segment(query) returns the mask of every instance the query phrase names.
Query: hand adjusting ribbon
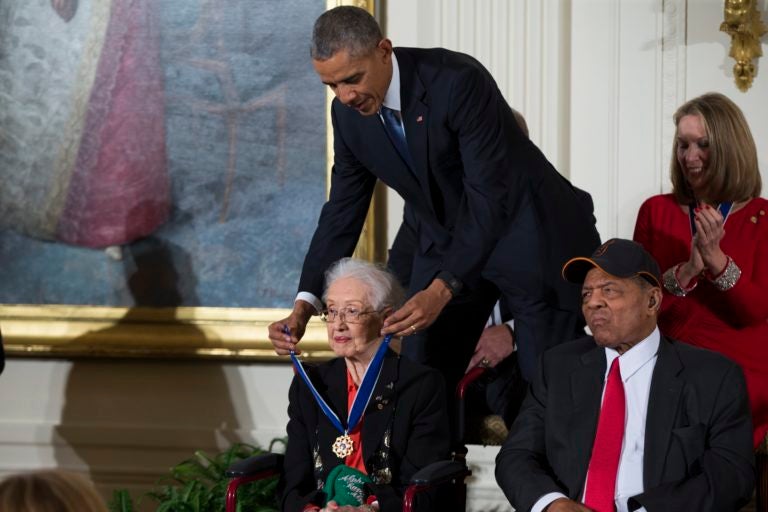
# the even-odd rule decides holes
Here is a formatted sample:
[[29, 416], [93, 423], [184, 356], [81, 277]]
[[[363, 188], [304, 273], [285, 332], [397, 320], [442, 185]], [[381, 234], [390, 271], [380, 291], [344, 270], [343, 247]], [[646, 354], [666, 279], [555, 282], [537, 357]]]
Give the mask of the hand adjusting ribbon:
[[[348, 415], [346, 429], [342, 424], [338, 416], [330, 407], [314, 386], [294, 351], [289, 352], [291, 359], [299, 375], [309, 388], [321, 410], [341, 435], [336, 438], [332, 448], [333, 453], [340, 458], [345, 458], [354, 452], [354, 445], [349, 433], [357, 427], [371, 398], [382, 369], [384, 356], [392, 338], [391, 334], [385, 337], [365, 372], [360, 386], [356, 394]], [[285, 325], [283, 333], [290, 335], [290, 329]]]

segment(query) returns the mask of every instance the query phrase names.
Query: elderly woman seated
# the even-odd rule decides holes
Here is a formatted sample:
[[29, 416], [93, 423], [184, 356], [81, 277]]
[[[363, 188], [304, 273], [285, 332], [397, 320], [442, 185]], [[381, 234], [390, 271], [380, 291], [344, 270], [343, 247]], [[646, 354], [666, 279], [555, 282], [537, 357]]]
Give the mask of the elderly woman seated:
[[393, 275], [369, 263], [347, 258], [339, 261], [327, 271], [324, 297], [329, 345], [338, 357], [314, 367], [304, 368], [294, 357], [297, 373], [290, 388], [288, 438], [282, 482], [282, 510], [291, 511], [314, 510], [401, 511], [403, 490], [413, 474], [430, 463], [448, 458], [449, 452], [449, 426], [443, 377], [436, 371], [401, 357], [389, 348], [389, 339], [380, 335], [384, 319], [400, 305], [404, 294]]

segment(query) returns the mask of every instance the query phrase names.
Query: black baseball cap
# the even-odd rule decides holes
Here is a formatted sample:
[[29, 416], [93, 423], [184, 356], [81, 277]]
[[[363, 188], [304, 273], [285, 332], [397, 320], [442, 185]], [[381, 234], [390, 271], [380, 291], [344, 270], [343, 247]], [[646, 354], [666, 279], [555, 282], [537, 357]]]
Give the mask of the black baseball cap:
[[606, 242], [595, 250], [591, 257], [575, 257], [566, 262], [562, 269], [562, 275], [565, 280], [578, 284], [583, 283], [586, 275], [592, 268], [598, 268], [611, 275], [621, 278], [640, 276], [647, 280], [652, 285], [661, 288], [661, 276], [658, 264], [650, 254], [639, 244], [630, 240], [615, 238]]

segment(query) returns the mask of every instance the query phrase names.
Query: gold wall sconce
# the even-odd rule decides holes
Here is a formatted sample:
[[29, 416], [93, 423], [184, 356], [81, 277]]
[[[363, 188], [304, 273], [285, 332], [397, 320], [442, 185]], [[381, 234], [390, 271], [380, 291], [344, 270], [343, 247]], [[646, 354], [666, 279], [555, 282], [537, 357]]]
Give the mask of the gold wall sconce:
[[733, 68], [735, 83], [741, 92], [746, 92], [751, 86], [756, 74], [755, 65], [753, 61], [761, 56], [762, 52], [760, 39], [766, 32], [766, 28], [761, 19], [757, 6], [757, 0], [725, 0], [724, 9], [724, 19], [719, 30], [728, 33], [731, 37], [731, 46], [729, 55], [737, 61]]

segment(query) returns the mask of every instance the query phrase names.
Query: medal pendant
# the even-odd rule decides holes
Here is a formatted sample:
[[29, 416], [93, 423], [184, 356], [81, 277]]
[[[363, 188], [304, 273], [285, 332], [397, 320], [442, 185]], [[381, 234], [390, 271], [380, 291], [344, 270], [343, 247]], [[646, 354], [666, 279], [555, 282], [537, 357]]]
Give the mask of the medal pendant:
[[332, 447], [332, 450], [335, 455], [340, 458], [345, 458], [350, 455], [351, 455], [354, 449], [354, 445], [353, 441], [349, 435], [344, 434], [338, 437], [337, 437]]

